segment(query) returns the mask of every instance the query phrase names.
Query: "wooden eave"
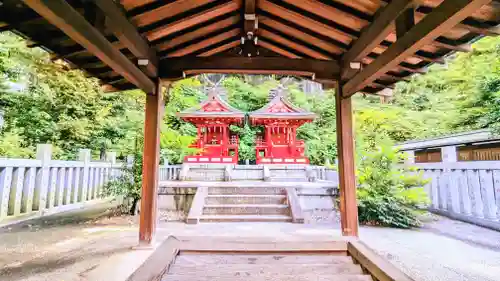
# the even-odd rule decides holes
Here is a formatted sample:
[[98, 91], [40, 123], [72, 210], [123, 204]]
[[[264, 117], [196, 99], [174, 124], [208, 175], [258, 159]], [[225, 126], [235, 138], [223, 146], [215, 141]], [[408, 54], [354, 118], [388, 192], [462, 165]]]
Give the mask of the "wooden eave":
[[[413, 73], [423, 73], [428, 66], [434, 63], [444, 63], [447, 56], [458, 51], [470, 51], [470, 43], [484, 36], [500, 35], [500, 2], [488, 0], [385, 0], [336, 0], [330, 1], [308, 0], [184, 0], [169, 1], [149, 0], [96, 1], [72, 0], [3, 0], [0, 12], [0, 31], [10, 30], [27, 38], [30, 46], [43, 48], [53, 53], [53, 58], [66, 60], [70, 66], [81, 69], [90, 75], [99, 78], [108, 89], [123, 90], [138, 88], [151, 92], [154, 79], [174, 80], [204, 72], [258, 74], [274, 73], [300, 76], [326, 83], [341, 81], [345, 97], [357, 92], [376, 93], [386, 88], [392, 88], [395, 82], [407, 80]], [[252, 31], [257, 37], [258, 57], [241, 57], [241, 37]], [[396, 29], [398, 23], [411, 23], [403, 28]], [[401, 19], [409, 15], [411, 21]]]

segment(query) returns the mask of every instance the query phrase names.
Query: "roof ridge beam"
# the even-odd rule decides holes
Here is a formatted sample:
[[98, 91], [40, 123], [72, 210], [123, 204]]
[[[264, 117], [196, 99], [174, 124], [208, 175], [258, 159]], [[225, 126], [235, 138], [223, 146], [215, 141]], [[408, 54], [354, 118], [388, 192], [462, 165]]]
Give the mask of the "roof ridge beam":
[[153, 93], [155, 90], [155, 83], [143, 72], [124, 55], [119, 51], [95, 28], [78, 12], [69, 4], [63, 0], [22, 0], [26, 5], [45, 18], [45, 19], [68, 35], [68, 36], [88, 50], [122, 76], [135, 85], [143, 90], [147, 93]]
[[142, 64], [147, 75], [151, 77], [157, 77], [158, 71], [158, 59], [155, 51], [150, 47], [148, 42], [140, 35], [136, 27], [128, 20], [121, 7], [117, 3], [112, 0], [100, 0], [95, 2], [98, 8], [102, 10], [107, 18], [106, 26], [110, 28], [115, 35], [124, 46], [129, 49], [134, 56], [136, 56], [139, 61], [142, 61]]
[[397, 66], [406, 58], [412, 55], [423, 46], [430, 43], [441, 34], [452, 28], [459, 23], [472, 12], [489, 3], [492, 0], [446, 0], [414, 26], [393, 44], [374, 61], [366, 66], [365, 68], [344, 84], [343, 88], [344, 96], [347, 97], [352, 95], [372, 82], [384, 73]]

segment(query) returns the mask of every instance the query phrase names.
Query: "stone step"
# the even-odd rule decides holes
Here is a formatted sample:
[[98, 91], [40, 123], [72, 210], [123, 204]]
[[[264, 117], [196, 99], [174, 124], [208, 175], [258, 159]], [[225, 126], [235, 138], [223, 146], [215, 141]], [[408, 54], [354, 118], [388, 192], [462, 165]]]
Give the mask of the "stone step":
[[203, 215], [199, 217], [199, 222], [292, 222], [292, 217], [285, 215]]
[[238, 255], [230, 254], [181, 254], [176, 258], [175, 263], [184, 264], [204, 265], [205, 264], [347, 264], [352, 264], [354, 260], [349, 256], [337, 256], [329, 254], [317, 255], [307, 255], [285, 254], [265, 254], [261, 255], [249, 254]]
[[228, 194], [233, 195], [237, 194], [246, 195], [262, 195], [269, 194], [286, 195], [286, 189], [281, 187], [209, 187], [208, 193], [209, 195], [216, 194]]
[[223, 277], [232, 277], [257, 275], [266, 279], [259, 279], [262, 280], [270, 280], [275, 276], [280, 276], [283, 274], [291, 275], [306, 274], [329, 275], [342, 274], [363, 274], [361, 267], [352, 263], [338, 264], [280, 264], [279, 266], [272, 264], [214, 264], [204, 265], [182, 264], [174, 263], [169, 269], [168, 273], [170, 274], [190, 276], [194, 278], [201, 276], [210, 276], [214, 278]]
[[289, 206], [284, 204], [224, 204], [220, 205], [205, 205], [203, 211], [203, 215], [289, 215], [290, 213]]
[[211, 204], [283, 204], [287, 203], [286, 195], [277, 195], [273, 194], [265, 195], [255, 195], [225, 194], [220, 195], [208, 195], [206, 198], [205, 203], [210, 205]]
[[285, 273], [281, 275], [275, 275], [269, 276], [269, 274], [256, 272], [258, 273], [252, 273], [248, 276], [230, 276], [223, 274], [220, 275], [215, 278], [212, 276], [198, 276], [194, 277], [191, 275], [169, 274], [164, 275], [161, 281], [236, 281], [234, 280], [243, 281], [262, 281], [266, 280], [279, 281], [373, 281], [370, 275], [352, 274], [324, 275], [319, 275], [314, 273], [289, 275]]

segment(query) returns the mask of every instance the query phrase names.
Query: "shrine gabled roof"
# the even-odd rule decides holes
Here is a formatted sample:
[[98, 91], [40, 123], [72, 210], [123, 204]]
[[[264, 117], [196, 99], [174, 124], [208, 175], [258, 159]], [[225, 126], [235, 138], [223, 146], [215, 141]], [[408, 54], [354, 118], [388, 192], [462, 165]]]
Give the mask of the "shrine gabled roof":
[[194, 118], [198, 117], [205, 118], [217, 118], [230, 117], [239, 119], [243, 119], [245, 114], [244, 112], [231, 106], [228, 102], [223, 99], [219, 94], [214, 91], [212, 91], [208, 94], [208, 98], [196, 106], [195, 106], [177, 114], [182, 118]]
[[277, 90], [275, 95], [270, 102], [263, 107], [255, 111], [249, 113], [249, 117], [252, 119], [256, 119], [263, 118], [268, 119], [272, 118], [287, 119], [301, 119], [312, 120], [316, 118], [316, 116], [314, 113], [307, 111], [292, 104], [286, 97], [282, 88]]

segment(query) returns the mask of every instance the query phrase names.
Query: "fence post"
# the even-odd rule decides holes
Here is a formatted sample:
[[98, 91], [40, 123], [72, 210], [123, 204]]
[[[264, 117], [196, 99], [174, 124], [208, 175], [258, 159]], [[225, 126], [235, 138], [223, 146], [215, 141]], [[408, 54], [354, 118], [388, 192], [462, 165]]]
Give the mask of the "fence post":
[[47, 197], [48, 189], [50, 174], [50, 165], [52, 154], [52, 144], [38, 144], [37, 147], [36, 158], [41, 161], [41, 167], [38, 171], [36, 175], [33, 205], [33, 210], [42, 211], [46, 206]]
[[3, 167], [5, 168], [0, 168], [0, 220], [8, 215], [8, 205], [9, 201], [10, 191], [12, 180], [13, 168], [11, 167]]
[[108, 182], [114, 179], [114, 166], [116, 163], [116, 157], [117, 153], [115, 152], [106, 152], [106, 161], [110, 163], [110, 167], [105, 169], [104, 180], [103, 178], [102, 186], [100, 190], [100, 194], [97, 196], [101, 197], [103, 195], [104, 187]]
[[405, 153], [407, 157], [405, 159], [405, 164], [409, 165], [414, 164], [415, 164], [415, 151], [404, 151], [404, 153]]
[[117, 153], [115, 152], [106, 152], [105, 158], [106, 162], [110, 162], [112, 165], [116, 164], [116, 157]]
[[455, 146], [445, 146], [447, 147], [442, 147], [441, 150], [442, 162], [451, 163], [457, 162], [458, 158], [457, 157], [457, 151]]
[[80, 149], [79, 152], [79, 156], [78, 160], [83, 161], [83, 166], [79, 185], [78, 194], [78, 201], [81, 202], [86, 201], [87, 197], [87, 193], [89, 177], [89, 165], [91, 158], [91, 153], [90, 149]]

